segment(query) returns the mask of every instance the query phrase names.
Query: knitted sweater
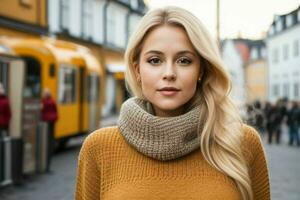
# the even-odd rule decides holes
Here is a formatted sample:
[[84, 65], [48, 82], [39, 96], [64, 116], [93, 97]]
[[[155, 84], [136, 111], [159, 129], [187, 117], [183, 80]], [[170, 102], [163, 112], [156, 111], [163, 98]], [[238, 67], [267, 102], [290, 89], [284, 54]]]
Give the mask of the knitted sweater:
[[[198, 149], [183, 157], [168, 161], [160, 161], [146, 156], [140, 153], [127, 143], [116, 126], [98, 130], [87, 137], [81, 149], [78, 164], [78, 172], [75, 197], [76, 195], [76, 200], [149, 200], [160, 200], [164, 199], [181, 200], [185, 199], [194, 200], [236, 200], [241, 199], [239, 192], [233, 180], [211, 166], [207, 163]], [[269, 180], [266, 159], [259, 135], [254, 129], [248, 126], [244, 126], [243, 152], [250, 167], [250, 173], [255, 200], [270, 200]]]

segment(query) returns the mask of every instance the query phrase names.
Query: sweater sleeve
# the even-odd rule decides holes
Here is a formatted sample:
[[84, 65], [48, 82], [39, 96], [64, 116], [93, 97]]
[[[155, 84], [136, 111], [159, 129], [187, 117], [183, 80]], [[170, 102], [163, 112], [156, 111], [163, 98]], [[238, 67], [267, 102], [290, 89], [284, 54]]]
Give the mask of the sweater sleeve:
[[250, 164], [250, 176], [252, 183], [252, 187], [254, 196], [254, 200], [270, 200], [270, 187], [268, 170], [265, 152], [263, 146], [261, 139], [259, 135], [254, 128], [250, 128], [250, 134], [249, 141], [251, 146], [249, 146], [252, 152], [253, 158], [251, 163]]
[[90, 136], [86, 138], [80, 151], [78, 162], [77, 178], [76, 183], [75, 199], [78, 200], [99, 200], [100, 198], [100, 172], [98, 169], [97, 163], [95, 158], [95, 154], [93, 153], [92, 149], [95, 145], [94, 146], [95, 140], [96, 138]]

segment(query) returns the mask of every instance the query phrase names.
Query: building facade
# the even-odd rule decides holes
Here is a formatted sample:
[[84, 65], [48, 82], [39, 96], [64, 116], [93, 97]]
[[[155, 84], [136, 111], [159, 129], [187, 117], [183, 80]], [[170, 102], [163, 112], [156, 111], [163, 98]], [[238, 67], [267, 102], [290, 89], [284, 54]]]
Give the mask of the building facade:
[[47, 12], [47, 1], [45, 0], [2, 0], [0, 8], [0, 36], [4, 36], [6, 35], [11, 36], [34, 37], [38, 37], [41, 35], [46, 35], [48, 31]]
[[33, 37], [49, 36], [55, 38], [73, 42], [86, 46], [91, 49], [93, 53], [99, 60], [105, 72], [105, 76], [101, 82], [101, 88], [105, 93], [103, 100], [104, 105], [102, 109], [103, 115], [107, 115], [113, 112], [118, 112], [122, 103], [128, 95], [125, 88], [124, 77], [125, 66], [123, 56], [128, 39], [133, 30], [141, 18], [146, 13], [147, 8], [143, 0], [2, 0], [0, 8], [0, 36]]
[[256, 100], [266, 100], [267, 90], [267, 74], [266, 53], [265, 46], [263, 40], [254, 40], [244, 39], [238, 38], [240, 39], [227, 39], [222, 42], [222, 56], [226, 67], [230, 75], [232, 83], [232, 89], [231, 94], [233, 99], [237, 104], [242, 105], [249, 102]]
[[300, 7], [291, 12], [284, 15], [276, 16], [273, 22], [268, 31], [268, 36], [266, 40], [268, 56], [267, 57], [269, 67], [268, 78], [269, 90], [268, 95], [268, 99], [272, 102], [276, 101], [277, 99], [286, 97], [290, 100], [300, 100]]
[[103, 89], [105, 92], [104, 106], [102, 110], [104, 116], [108, 115], [114, 112], [118, 112], [122, 103], [127, 97], [124, 80], [124, 76], [125, 66], [123, 56], [126, 45], [130, 34], [146, 11], [146, 6], [142, 0], [57, 0], [50, 0], [48, 4], [49, 34], [55, 37], [79, 43], [89, 47], [97, 56], [104, 67], [106, 72], [105, 80], [103, 80]]
[[259, 40], [252, 43], [250, 53], [250, 57], [248, 62], [246, 63], [245, 68], [245, 79], [247, 103], [251, 103], [255, 101], [265, 102], [267, 99], [268, 89], [267, 91], [268, 75], [268, 69], [266, 57], [266, 48], [264, 42], [265, 41]]
[[[222, 44], [222, 55], [225, 66], [228, 71], [229, 72], [232, 83], [232, 89], [231, 94], [234, 101], [240, 105], [245, 103], [246, 99], [245, 87], [244, 66], [245, 59], [248, 59], [248, 50], [246, 46], [241, 42], [235, 41], [237, 40], [227, 39], [229, 40], [225, 40]], [[246, 52], [242, 54], [243, 53], [241, 51]]]

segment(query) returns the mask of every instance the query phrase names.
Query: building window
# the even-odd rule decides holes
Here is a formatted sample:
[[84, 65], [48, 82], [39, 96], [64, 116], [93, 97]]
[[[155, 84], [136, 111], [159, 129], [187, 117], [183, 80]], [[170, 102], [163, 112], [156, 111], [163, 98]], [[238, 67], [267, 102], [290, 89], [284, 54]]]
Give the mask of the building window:
[[116, 18], [115, 20], [116, 14], [115, 12], [112, 8], [109, 13], [108, 11], [107, 22], [107, 42], [113, 44], [117, 43], [115, 41], [116, 24]]
[[299, 54], [299, 40], [295, 40], [294, 43], [294, 56], [298, 56]]
[[298, 10], [297, 17], [299, 23], [300, 21], [300, 10]]
[[2, 62], [0, 59], [0, 82], [4, 88], [6, 93], [7, 93], [8, 81], [8, 63], [6, 62]]
[[270, 28], [269, 33], [270, 36], [274, 34], [275, 30], [275, 29], [273, 24]]
[[130, 5], [130, 0], [118, 0], [121, 2], [125, 4]]
[[288, 59], [289, 53], [289, 48], [287, 47], [289, 47], [287, 44], [283, 46], [283, 53], [282, 51], [283, 55], [283, 59], [286, 60]]
[[287, 83], [283, 84], [283, 97], [287, 97], [288, 99], [289, 95], [289, 85], [290, 84]]
[[136, 10], [136, 8], [137, 10], [139, 5], [138, 4], [138, 0], [131, 0], [131, 7]]
[[21, 5], [27, 7], [31, 7], [32, 5], [32, 0], [21, 0], [19, 1]]
[[293, 24], [293, 17], [292, 19], [293, 15], [288, 15], [286, 18], [286, 26], [289, 27]]
[[251, 59], [254, 59], [252, 60], [258, 59], [259, 56], [258, 53], [259, 55], [258, 48], [252, 48], [251, 53]]
[[67, 30], [69, 29], [70, 19], [70, 4], [69, 0], [61, 0], [61, 27], [63, 30]]
[[92, 22], [93, 18], [92, 7], [92, 1], [90, 0], [83, 0], [83, 32], [83, 36], [86, 40], [87, 39], [92, 36]]
[[272, 88], [273, 94], [274, 97], [278, 97], [279, 95], [279, 85], [278, 84], [274, 84]]
[[265, 47], [262, 47], [261, 50], [261, 56], [262, 58], [266, 58], [266, 51]]
[[275, 64], [279, 62], [279, 52], [277, 48], [275, 48], [274, 50], [273, 48], [272, 55], [272, 62]]
[[73, 66], [69, 66], [69, 65], [64, 64], [60, 66], [59, 73], [59, 91], [58, 89], [59, 94], [58, 95], [60, 104], [61, 103], [72, 103], [76, 101], [76, 70]]
[[276, 22], [275, 26], [276, 32], [280, 32], [281, 31], [283, 26], [282, 27], [282, 23], [283, 21], [279, 18]]
[[294, 86], [294, 95], [295, 99], [299, 99], [300, 95], [299, 97], [299, 83], [295, 83]]

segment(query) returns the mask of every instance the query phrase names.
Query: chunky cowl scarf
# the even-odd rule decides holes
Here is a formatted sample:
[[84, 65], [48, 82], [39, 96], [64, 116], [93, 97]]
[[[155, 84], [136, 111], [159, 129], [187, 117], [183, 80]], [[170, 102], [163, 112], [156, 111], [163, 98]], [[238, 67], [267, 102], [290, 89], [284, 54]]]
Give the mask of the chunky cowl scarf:
[[199, 131], [199, 120], [200, 106], [197, 106], [188, 111], [184, 114], [174, 117], [159, 117], [152, 114], [150, 103], [140, 98], [131, 98], [124, 102], [121, 108], [118, 126], [121, 132], [126, 141], [141, 153], [152, 158], [163, 161], [170, 160], [181, 157], [188, 154], [198, 148], [199, 148], [199, 139], [198, 135]]

